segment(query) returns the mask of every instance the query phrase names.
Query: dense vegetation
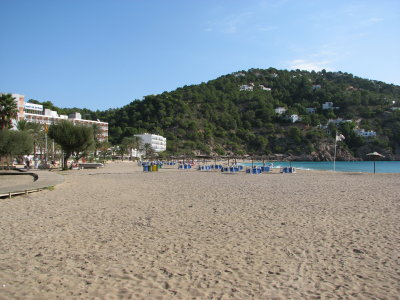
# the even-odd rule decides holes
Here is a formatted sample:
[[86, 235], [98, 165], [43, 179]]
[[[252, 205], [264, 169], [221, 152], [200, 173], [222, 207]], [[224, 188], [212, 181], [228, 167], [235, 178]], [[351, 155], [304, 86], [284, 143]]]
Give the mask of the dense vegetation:
[[2, 129], [0, 132], [0, 165], [3, 165], [3, 163], [8, 166], [12, 164], [14, 157], [21, 156], [32, 152], [33, 148], [33, 141], [31, 136], [27, 132], [21, 131], [17, 131], [6, 129]]
[[[120, 144], [123, 138], [138, 133], [148, 132], [164, 135], [167, 139], [167, 148], [169, 153], [227, 154], [264, 154], [283, 153], [299, 157], [313, 159], [328, 159], [318, 153], [331, 149], [336, 131], [342, 133], [346, 138], [340, 145], [342, 158], [364, 157], [368, 151], [380, 151], [393, 158], [393, 154], [399, 154], [400, 134], [400, 110], [396, 110], [400, 99], [400, 87], [378, 81], [363, 79], [343, 72], [317, 72], [276, 70], [272, 68], [265, 70], [255, 69], [233, 73], [199, 85], [185, 86], [174, 91], [148, 96], [143, 100], [136, 100], [121, 108], [95, 112], [88, 110], [51, 108], [65, 114], [74, 111], [80, 111], [85, 118], [98, 119], [109, 122], [110, 140], [113, 144]], [[363, 138], [354, 133], [354, 128], [376, 131], [377, 136], [372, 138]], [[328, 120], [340, 118], [353, 121], [336, 125], [332, 123], [328, 124]], [[326, 102], [332, 102], [337, 109], [323, 110], [321, 105]], [[301, 120], [292, 124], [288, 118], [291, 114], [298, 114]], [[242, 85], [254, 86], [252, 91], [242, 91], [238, 88]], [[283, 107], [287, 109], [281, 116], [274, 112], [276, 107]], [[305, 108], [316, 108], [315, 114], [308, 114]]]

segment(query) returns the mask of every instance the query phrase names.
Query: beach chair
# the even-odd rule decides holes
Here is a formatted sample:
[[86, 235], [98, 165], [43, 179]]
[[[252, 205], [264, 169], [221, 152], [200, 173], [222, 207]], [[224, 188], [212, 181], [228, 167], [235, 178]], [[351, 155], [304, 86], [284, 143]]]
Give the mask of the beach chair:
[[269, 166], [262, 166], [261, 169], [262, 174], [263, 173], [270, 172], [271, 170]]
[[296, 173], [296, 169], [293, 167], [282, 167], [280, 173], [284, 174], [282, 173]]

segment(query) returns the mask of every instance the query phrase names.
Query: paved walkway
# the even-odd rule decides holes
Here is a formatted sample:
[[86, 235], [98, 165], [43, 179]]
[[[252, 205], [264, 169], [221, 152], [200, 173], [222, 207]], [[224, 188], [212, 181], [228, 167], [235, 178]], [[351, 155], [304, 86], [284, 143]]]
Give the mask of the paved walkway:
[[[30, 192], [38, 191], [61, 183], [64, 181], [64, 177], [55, 171], [43, 170], [32, 170], [26, 173], [16, 171], [9, 171], [1, 172], [0, 177], [0, 197], [10, 197], [15, 195], [26, 194]], [[1, 177], [6, 176], [11, 180], [6, 180], [2, 183]], [[35, 182], [33, 173], [38, 175], [38, 178]], [[28, 177], [33, 180], [26, 180], [26, 177]], [[16, 175], [11, 175], [11, 173], [18, 174]], [[31, 173], [31, 175], [27, 174], [28, 173]], [[22, 180], [22, 175], [24, 177]]]

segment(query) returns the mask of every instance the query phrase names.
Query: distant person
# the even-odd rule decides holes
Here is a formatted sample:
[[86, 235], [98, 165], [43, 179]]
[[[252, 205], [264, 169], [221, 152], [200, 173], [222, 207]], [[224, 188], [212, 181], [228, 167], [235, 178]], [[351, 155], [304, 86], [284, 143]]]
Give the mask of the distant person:
[[34, 159], [34, 168], [37, 169], [38, 169], [39, 164], [39, 160], [38, 156], [35, 156]]
[[26, 155], [25, 160], [26, 167], [29, 171], [30, 167], [30, 160], [29, 156], [27, 156]]

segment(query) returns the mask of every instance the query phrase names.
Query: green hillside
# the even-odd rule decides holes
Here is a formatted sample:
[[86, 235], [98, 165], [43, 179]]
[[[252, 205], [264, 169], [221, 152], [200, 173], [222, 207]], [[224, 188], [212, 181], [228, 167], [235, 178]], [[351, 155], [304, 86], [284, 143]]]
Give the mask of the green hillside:
[[[144, 100], [136, 100], [121, 108], [96, 112], [82, 110], [87, 118], [99, 119], [109, 122], [110, 141], [117, 145], [123, 137], [145, 132], [155, 133], [165, 136], [168, 141], [168, 153], [225, 154], [287, 154], [295, 159], [330, 160], [333, 153], [334, 137], [337, 130], [347, 138], [343, 142], [339, 142], [338, 153], [339, 159], [350, 159], [365, 158], [365, 154], [371, 151], [381, 151], [390, 159], [395, 159], [399, 153], [400, 135], [400, 110], [398, 110], [400, 99], [400, 86], [359, 78], [347, 73], [322, 71], [318, 72], [276, 70], [272, 68], [266, 70], [252, 69], [223, 76], [205, 83], [183, 87], [171, 92], [146, 96]], [[375, 131], [378, 136], [367, 138], [358, 136], [355, 132], [355, 128]], [[339, 108], [323, 110], [321, 105], [326, 102], [333, 102], [333, 106]], [[329, 125], [328, 120], [336, 120], [339, 118], [352, 121], [335, 125], [332, 121]], [[298, 114], [301, 120], [293, 124], [287, 117]], [[277, 107], [284, 107], [287, 111], [279, 116], [275, 111]], [[243, 84], [251, 87], [249, 91], [239, 90]], [[307, 113], [306, 108], [314, 108], [316, 113]]]

